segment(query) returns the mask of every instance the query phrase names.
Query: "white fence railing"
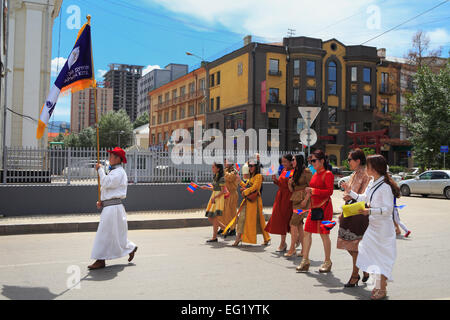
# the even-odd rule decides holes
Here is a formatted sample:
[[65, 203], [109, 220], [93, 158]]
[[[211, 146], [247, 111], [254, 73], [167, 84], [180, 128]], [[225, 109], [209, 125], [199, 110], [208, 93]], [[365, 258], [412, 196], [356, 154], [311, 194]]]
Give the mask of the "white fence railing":
[[[97, 161], [97, 150], [89, 148], [47, 149], [26, 148], [7, 148], [5, 151], [6, 159], [2, 183], [46, 183], [69, 184], [97, 184], [97, 174], [95, 170], [95, 165]], [[203, 160], [201, 164], [195, 164], [192, 156], [192, 164], [174, 164], [168, 151], [128, 151], [127, 156], [127, 162], [124, 166], [130, 183], [178, 183], [194, 181], [199, 182], [210, 182], [213, 176], [211, 166], [213, 156], [217, 156], [222, 159], [230, 159], [234, 162], [239, 162], [238, 159], [246, 161], [254, 156], [254, 152], [243, 151], [225, 152], [218, 152], [214, 154], [202, 155]], [[107, 167], [109, 154], [104, 148], [100, 153], [100, 162]], [[275, 154], [261, 153], [261, 158], [273, 156], [280, 156], [291, 152], [281, 151]], [[270, 176], [266, 176], [265, 181], [271, 181]]]

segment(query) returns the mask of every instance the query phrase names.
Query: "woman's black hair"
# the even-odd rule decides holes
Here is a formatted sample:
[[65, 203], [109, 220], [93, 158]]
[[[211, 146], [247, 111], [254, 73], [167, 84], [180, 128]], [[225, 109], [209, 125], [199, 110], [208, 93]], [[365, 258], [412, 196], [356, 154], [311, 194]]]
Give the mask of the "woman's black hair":
[[299, 155], [295, 155], [295, 158], [297, 165], [295, 168], [294, 174], [293, 176], [294, 186], [298, 182], [305, 168], [305, 163], [304, 156], [300, 154]]
[[286, 154], [281, 158], [284, 158], [289, 161], [291, 162], [293, 161], [293, 157], [292, 154]]
[[385, 158], [381, 155], [371, 155], [367, 157], [367, 161], [368, 165], [380, 175], [384, 177], [384, 182], [390, 186], [393, 194], [395, 198], [400, 198], [400, 189], [398, 185], [389, 175], [387, 171], [387, 162]]
[[354, 150], [349, 152], [349, 154], [350, 158], [354, 160], [354, 161], [359, 160], [360, 160], [360, 165], [362, 166], [366, 165], [366, 157], [364, 153], [361, 149], [358, 148]]
[[219, 171], [214, 177], [214, 181], [216, 182], [220, 180], [224, 175], [224, 168], [222, 164], [217, 164], [219, 163], [214, 162], [214, 164], [219, 170]]
[[331, 170], [331, 167], [328, 160], [328, 157], [322, 150], [318, 149], [311, 154], [314, 155], [316, 159], [320, 160], [324, 160], [324, 164], [323, 165], [325, 170]]
[[255, 166], [255, 170], [254, 173], [251, 173], [250, 171], [250, 177], [252, 177], [256, 175], [256, 174], [260, 174], [261, 172], [261, 167], [260, 163], [255, 161], [255, 163], [254, 164], [250, 164], [250, 163], [247, 165], [251, 166], [249, 165], [253, 165]]

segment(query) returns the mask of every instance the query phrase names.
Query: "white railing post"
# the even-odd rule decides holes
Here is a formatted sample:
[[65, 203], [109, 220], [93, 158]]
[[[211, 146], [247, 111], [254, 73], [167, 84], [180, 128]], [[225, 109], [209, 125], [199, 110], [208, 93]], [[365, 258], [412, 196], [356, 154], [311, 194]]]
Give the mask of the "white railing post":
[[137, 180], [138, 173], [137, 169], [138, 159], [137, 161], [138, 154], [136, 150], [134, 152], [134, 167], [135, 171], [134, 180], [134, 184], [137, 184], [138, 178]]
[[67, 172], [67, 185], [70, 185], [70, 179], [71, 163], [71, 150], [70, 146], [67, 150], [67, 157], [68, 161]]

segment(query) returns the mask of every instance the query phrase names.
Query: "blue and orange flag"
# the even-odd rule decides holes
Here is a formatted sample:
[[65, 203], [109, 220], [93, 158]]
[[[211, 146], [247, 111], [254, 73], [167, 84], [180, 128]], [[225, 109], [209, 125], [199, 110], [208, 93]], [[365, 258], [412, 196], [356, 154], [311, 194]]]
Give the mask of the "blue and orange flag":
[[96, 86], [95, 78], [95, 74], [93, 70], [93, 66], [90, 23], [90, 16], [87, 16], [88, 21], [79, 30], [75, 44], [67, 60], [50, 90], [45, 103], [41, 109], [39, 121], [36, 135], [37, 139], [41, 139], [50, 118], [53, 112], [60, 94], [79, 91], [87, 88]]
[[275, 167], [274, 165], [270, 165], [272, 166], [266, 171], [266, 175], [274, 175], [275, 173]]
[[294, 213], [298, 215], [304, 212], [304, 210], [298, 209], [294, 209], [293, 212]]
[[209, 183], [205, 186], [212, 188], [213, 188], [213, 185], [210, 183]]
[[290, 178], [293, 174], [294, 170], [290, 170], [288, 171], [284, 171], [281, 175], [281, 177]]
[[237, 163], [236, 162], [235, 166], [238, 172], [239, 170], [240, 172], [241, 166], [241, 165]]
[[194, 193], [194, 192], [199, 186], [193, 182], [191, 182], [187, 188], [188, 191], [192, 193]]
[[322, 221], [320, 227], [321, 229], [330, 231], [336, 224], [337, 223], [333, 220], [331, 221]]

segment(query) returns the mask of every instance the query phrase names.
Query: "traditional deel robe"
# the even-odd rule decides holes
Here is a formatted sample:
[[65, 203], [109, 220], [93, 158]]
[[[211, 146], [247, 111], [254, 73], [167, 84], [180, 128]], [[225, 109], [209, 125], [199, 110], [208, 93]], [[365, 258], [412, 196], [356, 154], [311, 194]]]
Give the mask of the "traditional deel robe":
[[225, 179], [223, 176], [219, 179], [217, 179], [217, 173], [212, 183], [213, 189], [210, 199], [208, 203], [205, 215], [206, 217], [211, 218], [223, 215], [224, 207], [225, 204], [224, 195], [219, 196], [215, 200], [213, 204], [212, 200], [214, 196], [215, 197], [220, 193], [222, 189], [225, 185]]
[[[128, 230], [126, 213], [123, 204], [108, 206], [103, 208], [100, 218], [100, 222], [97, 231], [92, 252], [91, 258], [98, 260], [108, 260], [120, 258], [129, 254], [135, 249], [136, 245], [127, 239], [127, 230]], [[126, 173], [121, 165], [113, 166], [112, 169], [107, 176], [102, 166], [98, 171], [100, 177], [101, 191], [101, 201], [113, 199], [126, 199], [128, 181]]]
[[237, 233], [242, 234], [241, 240], [246, 243], [257, 244], [257, 234], [260, 233], [264, 236], [264, 241], [266, 242], [271, 239], [269, 235], [265, 230], [265, 221], [263, 213], [263, 206], [260, 191], [262, 186], [263, 178], [262, 174], [257, 174], [245, 182], [241, 182], [240, 185], [245, 188], [244, 192], [245, 197], [255, 191], [258, 191], [258, 197], [253, 201], [246, 200], [244, 206], [244, 207], [239, 215], [237, 229]]
[[381, 177], [374, 181], [371, 181], [363, 194], [357, 194], [353, 191], [350, 192], [350, 196], [357, 201], [365, 201], [370, 208], [369, 225], [364, 234], [362, 239], [359, 243], [358, 250], [357, 267], [368, 273], [381, 274], [391, 281], [393, 281], [392, 272], [396, 257], [396, 237], [395, 228], [393, 222], [394, 196], [390, 186], [384, 182], [384, 177]]
[[[226, 171], [224, 177], [225, 181], [225, 185], [230, 195], [224, 199], [224, 208], [223, 215], [218, 218], [220, 222], [222, 222], [225, 226], [229, 224], [236, 215], [238, 198], [238, 193], [237, 191], [239, 182], [238, 181], [238, 173], [234, 170]], [[231, 228], [232, 231], [235, 227], [235, 223]]]
[[271, 217], [266, 226], [265, 230], [271, 234], [287, 235], [285, 234], [290, 231], [290, 222], [293, 212], [293, 208], [291, 198], [292, 194], [289, 189], [288, 184], [289, 178], [282, 176], [286, 171], [284, 168], [277, 182], [274, 182], [278, 185], [279, 189], [278, 189], [274, 203]]

